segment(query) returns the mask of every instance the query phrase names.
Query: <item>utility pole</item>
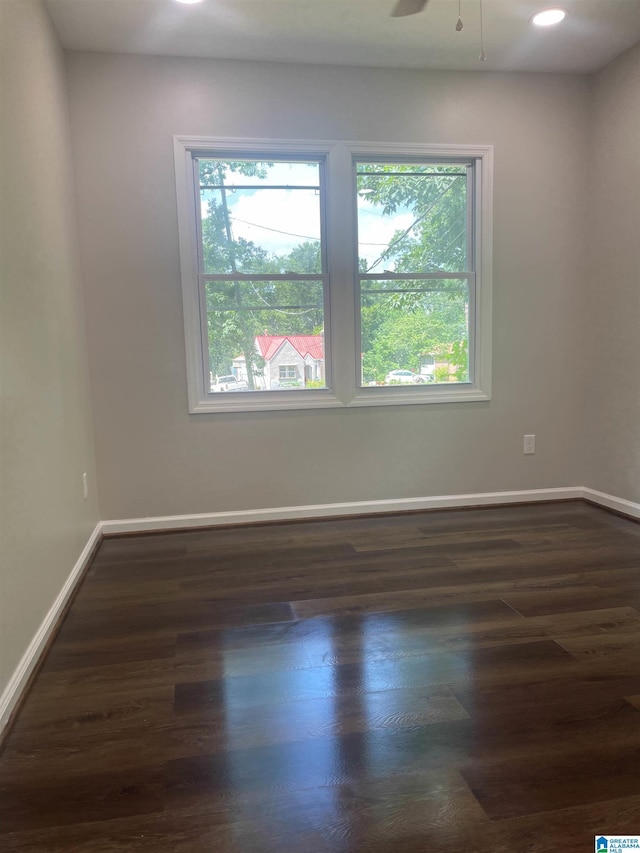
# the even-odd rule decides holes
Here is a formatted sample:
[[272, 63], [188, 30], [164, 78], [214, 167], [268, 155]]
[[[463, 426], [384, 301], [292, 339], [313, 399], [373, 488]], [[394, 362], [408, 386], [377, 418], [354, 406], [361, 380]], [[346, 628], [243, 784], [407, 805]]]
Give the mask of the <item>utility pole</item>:
[[[240, 283], [235, 279], [233, 287], [235, 303], [239, 310], [239, 319], [243, 334], [242, 346], [247, 376], [247, 382], [250, 390], [255, 390], [255, 386], [252, 366], [255, 336], [252, 330], [247, 328], [245, 324], [247, 315], [243, 305]], [[218, 168], [218, 176], [221, 194], [221, 201], [225, 230], [229, 251], [229, 259], [233, 276], [237, 275], [237, 268], [234, 244], [224, 182], [224, 169], [220, 162]]]

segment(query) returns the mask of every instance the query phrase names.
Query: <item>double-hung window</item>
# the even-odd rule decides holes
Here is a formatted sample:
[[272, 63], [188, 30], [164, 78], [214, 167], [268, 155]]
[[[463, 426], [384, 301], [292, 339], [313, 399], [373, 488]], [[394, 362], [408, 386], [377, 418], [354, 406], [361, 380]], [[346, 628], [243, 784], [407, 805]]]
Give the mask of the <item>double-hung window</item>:
[[190, 412], [202, 412], [470, 401], [490, 398], [491, 148], [194, 139], [177, 137], [175, 141], [181, 260]]

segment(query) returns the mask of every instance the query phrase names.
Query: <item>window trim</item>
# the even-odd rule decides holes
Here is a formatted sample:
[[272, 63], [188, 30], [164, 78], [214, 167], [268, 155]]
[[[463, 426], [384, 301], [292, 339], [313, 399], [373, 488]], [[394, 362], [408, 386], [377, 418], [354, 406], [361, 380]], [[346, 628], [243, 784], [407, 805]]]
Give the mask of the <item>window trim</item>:
[[[285, 410], [485, 401], [491, 399], [492, 218], [493, 146], [410, 144], [174, 136], [174, 151], [189, 413]], [[241, 159], [244, 154], [249, 159], [257, 157], [280, 159], [319, 159], [324, 182], [321, 209], [329, 285], [325, 293], [325, 372], [327, 388], [280, 391], [257, 391], [245, 394], [208, 394], [203, 349], [201, 292], [198, 277], [198, 188], [194, 176], [194, 156], [214, 156]], [[472, 226], [476, 284], [470, 301], [469, 338], [470, 367], [474, 366], [473, 382], [384, 387], [360, 387], [360, 354], [358, 348], [359, 283], [357, 276], [357, 223], [355, 162], [361, 160], [378, 158], [382, 160], [391, 158], [454, 159], [473, 161], [473, 205], [467, 206]]]

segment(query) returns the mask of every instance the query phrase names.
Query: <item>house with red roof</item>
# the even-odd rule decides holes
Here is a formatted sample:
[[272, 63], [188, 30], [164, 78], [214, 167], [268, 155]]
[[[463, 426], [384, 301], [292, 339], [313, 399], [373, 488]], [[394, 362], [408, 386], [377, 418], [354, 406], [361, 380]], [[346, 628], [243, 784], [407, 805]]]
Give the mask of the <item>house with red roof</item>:
[[[262, 390], [275, 390], [279, 388], [301, 388], [312, 382], [324, 382], [324, 335], [291, 335], [281, 336], [265, 334], [255, 337], [255, 346], [258, 357], [257, 361], [264, 366], [254, 371], [254, 383], [256, 388]], [[241, 356], [233, 360], [233, 372], [239, 378], [246, 379], [245, 357]]]

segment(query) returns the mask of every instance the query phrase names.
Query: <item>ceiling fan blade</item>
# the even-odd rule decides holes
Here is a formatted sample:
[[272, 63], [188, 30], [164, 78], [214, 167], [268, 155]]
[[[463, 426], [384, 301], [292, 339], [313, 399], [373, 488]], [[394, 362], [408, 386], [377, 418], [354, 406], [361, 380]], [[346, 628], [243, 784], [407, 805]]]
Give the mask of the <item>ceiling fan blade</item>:
[[391, 13], [391, 17], [399, 17], [411, 15], [419, 13], [426, 7], [428, 0], [397, 0], [397, 1]]

